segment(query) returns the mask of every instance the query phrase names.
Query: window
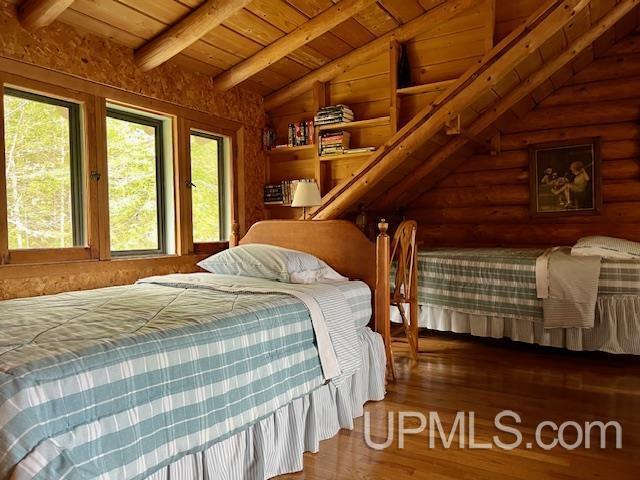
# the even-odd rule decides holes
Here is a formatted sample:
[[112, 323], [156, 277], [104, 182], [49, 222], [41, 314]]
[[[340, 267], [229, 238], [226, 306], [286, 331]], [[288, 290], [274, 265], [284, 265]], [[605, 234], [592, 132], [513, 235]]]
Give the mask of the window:
[[62, 248], [84, 245], [81, 144], [80, 107], [76, 104], [27, 92], [6, 88], [4, 98], [4, 110], [8, 235], [9, 249]]
[[193, 243], [207, 243], [220, 241], [226, 238], [225, 226], [226, 222], [226, 210], [224, 167], [224, 139], [218, 136], [193, 130], [190, 137], [191, 167], [192, 214], [193, 230]]
[[107, 113], [107, 138], [110, 228], [111, 248], [114, 255], [131, 254], [166, 253], [164, 161], [163, 121], [149, 116], [108, 108]]

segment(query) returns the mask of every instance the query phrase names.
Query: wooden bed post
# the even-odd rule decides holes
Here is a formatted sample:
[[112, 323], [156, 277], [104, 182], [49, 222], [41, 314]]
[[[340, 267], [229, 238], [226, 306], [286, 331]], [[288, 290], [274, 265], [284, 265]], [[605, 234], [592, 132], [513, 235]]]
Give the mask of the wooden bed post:
[[389, 225], [384, 218], [378, 224], [379, 233], [376, 243], [376, 272], [377, 276], [375, 294], [375, 330], [383, 337], [387, 359], [387, 368], [393, 380], [395, 380], [395, 372], [391, 347], [390, 316], [390, 238], [387, 233]]
[[239, 243], [240, 237], [239, 239], [240, 229], [238, 222], [234, 222], [231, 228], [231, 232], [229, 240], [229, 248], [237, 246]]

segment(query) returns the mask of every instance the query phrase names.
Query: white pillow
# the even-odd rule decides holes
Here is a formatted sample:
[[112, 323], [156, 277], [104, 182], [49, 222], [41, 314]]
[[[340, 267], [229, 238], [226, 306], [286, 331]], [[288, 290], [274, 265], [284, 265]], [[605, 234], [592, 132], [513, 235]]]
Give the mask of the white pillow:
[[640, 243], [634, 242], [627, 240], [603, 236], [592, 236], [582, 238], [572, 247], [571, 254], [575, 256], [599, 256], [608, 259], [640, 260]]
[[349, 280], [330, 268], [325, 262], [310, 254], [275, 246], [262, 244], [248, 244], [231, 248], [210, 257], [198, 263], [201, 268], [212, 273], [254, 277], [278, 281], [286, 283], [308, 284], [315, 283], [326, 283]]

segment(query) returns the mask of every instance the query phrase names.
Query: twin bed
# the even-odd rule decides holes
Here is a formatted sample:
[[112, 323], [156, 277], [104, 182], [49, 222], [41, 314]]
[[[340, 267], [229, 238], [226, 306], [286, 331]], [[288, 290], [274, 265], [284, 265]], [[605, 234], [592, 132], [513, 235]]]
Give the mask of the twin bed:
[[[543, 301], [538, 298], [536, 284], [536, 262], [544, 250], [499, 248], [467, 249], [422, 250], [418, 254], [418, 278], [419, 326], [435, 330], [470, 334], [483, 337], [501, 338], [580, 351], [600, 351], [640, 355], [640, 260], [602, 259], [597, 293], [595, 323], [593, 328], [544, 328]], [[400, 321], [396, 310], [392, 315], [392, 321]], [[567, 283], [575, 281], [568, 277]]]
[[352, 428], [354, 418], [362, 415], [364, 402], [384, 398], [385, 352], [381, 337], [368, 328], [372, 315], [372, 296], [376, 280], [376, 248], [349, 222], [298, 222], [276, 221], [255, 224], [240, 244], [269, 244], [311, 253], [354, 281], [305, 284], [290, 284], [261, 278], [202, 273], [145, 278], [134, 285], [0, 302], [0, 478], [25, 479], [125, 478], [182, 479], [263, 479], [302, 469], [302, 452], [317, 451], [319, 441], [335, 435], [340, 428]]

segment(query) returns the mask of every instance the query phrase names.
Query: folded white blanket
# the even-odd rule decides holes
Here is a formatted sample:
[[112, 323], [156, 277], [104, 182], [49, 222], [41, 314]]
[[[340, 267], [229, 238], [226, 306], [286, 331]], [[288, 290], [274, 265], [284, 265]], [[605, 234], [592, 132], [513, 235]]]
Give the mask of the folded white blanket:
[[571, 249], [567, 247], [557, 247], [546, 251], [536, 261], [536, 281], [538, 298], [543, 299], [544, 328], [593, 328], [595, 323], [595, 313], [601, 264], [601, 258], [594, 256], [583, 257], [571, 256]]

